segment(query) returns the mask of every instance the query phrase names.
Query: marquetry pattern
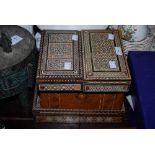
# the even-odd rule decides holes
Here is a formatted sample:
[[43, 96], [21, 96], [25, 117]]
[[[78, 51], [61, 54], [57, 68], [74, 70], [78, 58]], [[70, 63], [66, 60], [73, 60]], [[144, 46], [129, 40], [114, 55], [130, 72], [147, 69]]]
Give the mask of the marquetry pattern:
[[[37, 81], [42, 81], [40, 80], [48, 81], [52, 81], [56, 79], [60, 79], [60, 81], [62, 81], [66, 79], [70, 79], [70, 81], [74, 81], [80, 79], [83, 77], [82, 73], [83, 68], [82, 67], [82, 61], [81, 44], [81, 40], [80, 33], [76, 31], [46, 31], [42, 33], [41, 46], [41, 50], [39, 56], [39, 62], [37, 74]], [[72, 35], [76, 35], [78, 36], [78, 40], [72, 40]]]
[[[108, 40], [108, 34], [106, 33], [90, 33], [90, 38], [92, 47], [91, 48], [92, 56], [93, 70], [96, 71], [107, 71], [111, 70], [115, 71], [115, 70], [119, 71], [119, 65], [118, 67], [117, 57], [114, 50], [114, 42], [110, 40]], [[116, 62], [116, 68], [110, 69], [109, 62], [109, 60], [112, 60]]]
[[42, 91], [81, 91], [81, 84], [39, 84], [39, 90]]
[[65, 70], [65, 62], [70, 63], [70, 68], [67, 69], [72, 70], [73, 70], [73, 50], [72, 43], [49, 43], [48, 55], [47, 62], [47, 66], [48, 70]]
[[98, 85], [94, 84], [95, 85], [91, 84], [85, 84], [83, 88], [84, 92], [127, 92], [129, 88], [129, 86], [127, 85], [100, 85], [102, 84]]
[[[118, 56], [115, 52], [115, 47], [121, 47], [121, 43], [119, 37], [118, 31], [113, 31], [91, 30], [89, 31], [82, 31], [82, 41], [83, 51], [84, 79], [87, 80], [130, 80], [130, 75], [126, 60], [123, 54]], [[108, 35], [109, 33], [113, 33], [114, 37], [115, 36], [114, 40], [108, 40]], [[109, 64], [110, 61], [115, 62], [114, 67], [111, 67]]]
[[75, 116], [77, 115], [70, 116], [72, 115], [66, 116], [65, 115], [59, 116], [61, 115], [55, 116], [56, 115], [50, 116], [46, 115], [38, 116], [36, 117], [36, 121], [39, 122], [44, 122], [59, 123], [122, 123], [123, 121], [123, 117], [121, 116], [106, 116], [106, 113], [105, 116]]
[[[66, 31], [60, 31], [62, 32], [58, 31], [61, 33], [50, 33], [49, 36], [49, 42], [52, 43], [50, 42], [54, 43], [55, 41], [55, 43], [60, 42], [64, 42], [68, 43], [69, 41], [69, 44], [72, 40], [72, 36], [67, 34], [70, 34], [69, 30], [68, 32]], [[67, 35], [64, 35], [65, 32]]]

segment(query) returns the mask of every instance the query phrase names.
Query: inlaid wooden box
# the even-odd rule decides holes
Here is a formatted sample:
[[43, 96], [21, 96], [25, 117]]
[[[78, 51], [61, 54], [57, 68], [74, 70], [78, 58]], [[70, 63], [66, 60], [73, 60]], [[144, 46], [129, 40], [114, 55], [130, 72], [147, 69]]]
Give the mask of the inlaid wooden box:
[[39, 62], [36, 80], [37, 82], [34, 101], [33, 110], [36, 117], [39, 121], [72, 122], [114, 122], [121, 121], [122, 115], [124, 112], [123, 105], [125, 94], [128, 91], [131, 79], [127, 63], [122, 50], [118, 31], [92, 30], [79, 31], [44, 31], [42, 34], [41, 49], [39, 57]]

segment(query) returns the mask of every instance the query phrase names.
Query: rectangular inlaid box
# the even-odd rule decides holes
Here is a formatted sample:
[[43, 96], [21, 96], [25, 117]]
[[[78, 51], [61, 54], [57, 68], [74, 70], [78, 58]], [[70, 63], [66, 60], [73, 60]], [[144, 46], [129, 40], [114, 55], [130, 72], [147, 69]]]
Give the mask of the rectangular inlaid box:
[[39, 57], [39, 61], [38, 68], [37, 77], [36, 79], [38, 84], [43, 83], [71, 83], [78, 83], [82, 82], [83, 76], [82, 65], [82, 61], [81, 40], [81, 36], [79, 32], [77, 31], [44, 31], [42, 34], [41, 49]]
[[[84, 79], [83, 83], [84, 87], [83, 88], [85, 92], [127, 92], [129, 88], [131, 77], [130, 79], [130, 75], [127, 63], [123, 53], [120, 40], [118, 31], [92, 30], [90, 31], [82, 31], [82, 35], [83, 59]], [[111, 37], [109, 36], [113, 36], [113, 38]]]
[[41, 48], [39, 56], [39, 60], [36, 81], [37, 81], [36, 92], [36, 98], [34, 101], [34, 110], [41, 119], [41, 113], [48, 116], [48, 120], [54, 120], [54, 114], [58, 115], [63, 118], [65, 114], [61, 113], [67, 111], [70, 114], [64, 117], [71, 118], [79, 115], [82, 120], [82, 116], [96, 118], [104, 116], [105, 117], [109, 117], [110, 122], [114, 120], [124, 112], [123, 105], [125, 94], [129, 88], [131, 79], [127, 63], [123, 53], [118, 31], [107, 30], [85, 30], [80, 32], [76, 31], [43, 31], [42, 35]]

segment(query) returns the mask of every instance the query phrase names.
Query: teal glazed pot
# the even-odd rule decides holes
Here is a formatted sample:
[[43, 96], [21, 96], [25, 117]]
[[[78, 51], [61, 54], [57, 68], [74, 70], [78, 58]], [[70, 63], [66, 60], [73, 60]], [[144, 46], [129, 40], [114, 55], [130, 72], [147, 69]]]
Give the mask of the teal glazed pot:
[[17, 43], [13, 45], [12, 43], [11, 48], [11, 52], [8, 53], [4, 51], [4, 50], [1, 46], [0, 49], [0, 99], [2, 99], [13, 96], [18, 94], [22, 94], [28, 87], [32, 87], [33, 85], [33, 78], [35, 63], [35, 41], [32, 35], [26, 30], [25, 29], [18, 26], [0, 26], [0, 37], [2, 33], [6, 34], [7, 37], [10, 38], [14, 36], [18, 36], [23, 39]]

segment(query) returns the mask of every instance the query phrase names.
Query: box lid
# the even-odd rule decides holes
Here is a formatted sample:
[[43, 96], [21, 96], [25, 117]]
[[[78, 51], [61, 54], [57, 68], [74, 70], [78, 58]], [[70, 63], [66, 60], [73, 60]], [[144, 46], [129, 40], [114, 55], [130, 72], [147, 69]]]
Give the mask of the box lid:
[[122, 50], [121, 43], [119, 37], [119, 32], [116, 30], [84, 30], [86, 31], [82, 31], [82, 37], [83, 55], [84, 75], [84, 79], [86, 82], [91, 81], [111, 81], [115, 82], [122, 81], [127, 81], [127, 82], [131, 80], [129, 71], [127, 63]]
[[81, 37], [79, 32], [77, 31], [59, 31], [61, 30], [55, 31], [50, 30], [48, 31], [43, 31], [42, 35], [41, 44], [41, 50], [39, 55], [39, 59], [37, 75], [37, 82], [41, 83], [42, 82], [61, 82], [68, 83], [77, 81], [76, 82], [76, 83], [81, 81], [83, 77], [82, 74], [82, 65], [81, 44]]

